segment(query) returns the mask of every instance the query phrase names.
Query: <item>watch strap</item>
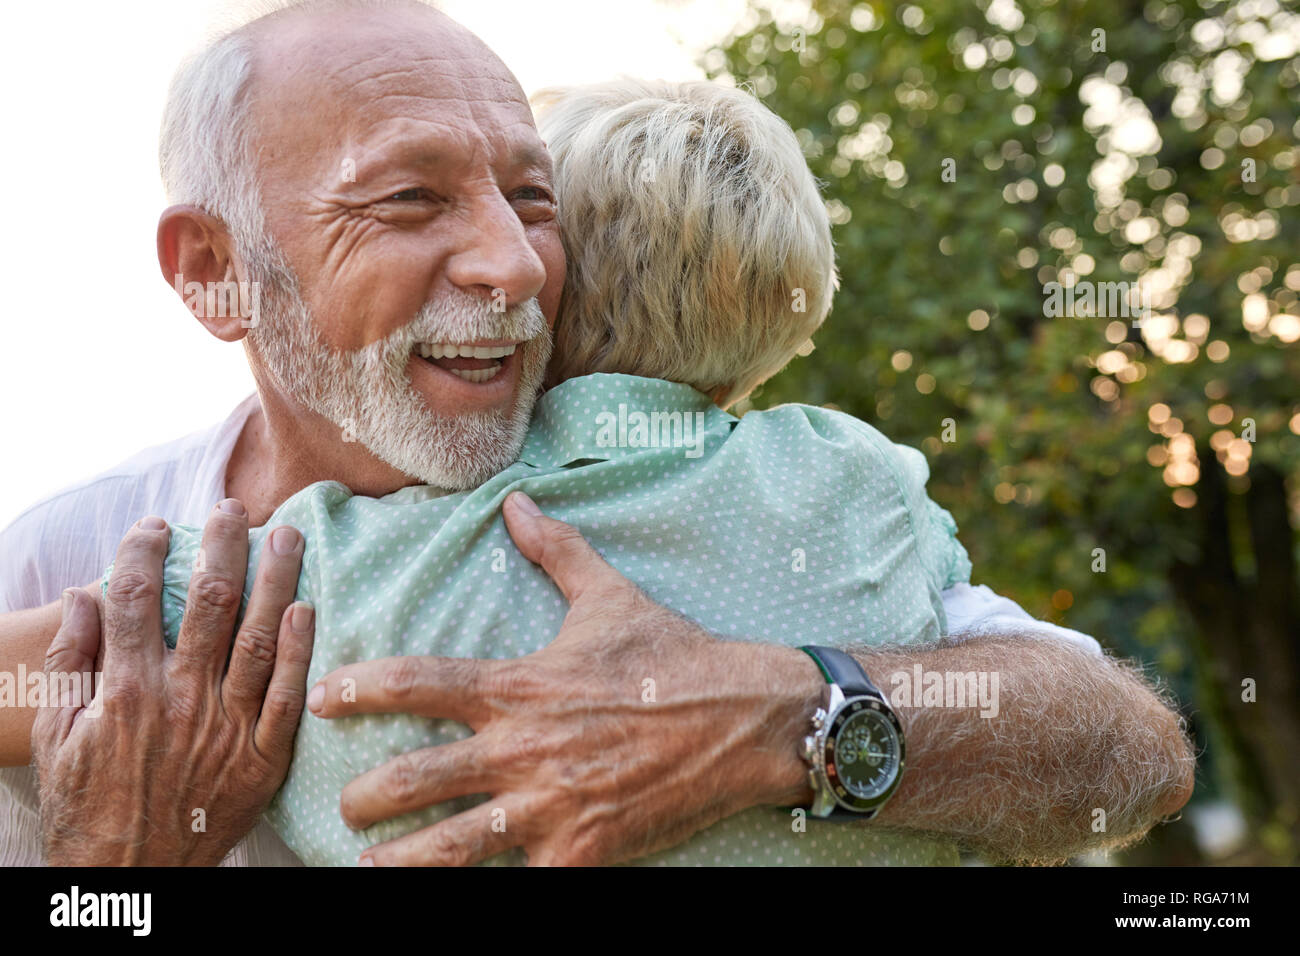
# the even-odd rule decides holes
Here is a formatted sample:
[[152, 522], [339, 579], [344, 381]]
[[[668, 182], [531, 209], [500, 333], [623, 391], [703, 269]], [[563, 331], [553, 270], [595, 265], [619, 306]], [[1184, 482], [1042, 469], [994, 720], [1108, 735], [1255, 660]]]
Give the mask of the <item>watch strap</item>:
[[850, 655], [835, 648], [809, 645], [799, 648], [817, 663], [828, 684], [834, 684], [840, 687], [846, 697], [869, 696], [884, 699], [883, 695], [871, 681], [859, 662]]

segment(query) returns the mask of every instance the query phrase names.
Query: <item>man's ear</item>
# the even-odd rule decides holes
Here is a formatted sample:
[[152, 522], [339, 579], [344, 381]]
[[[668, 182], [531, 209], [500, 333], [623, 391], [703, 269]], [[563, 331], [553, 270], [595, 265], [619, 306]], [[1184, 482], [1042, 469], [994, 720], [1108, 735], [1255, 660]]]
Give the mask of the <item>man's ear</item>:
[[213, 336], [227, 342], [234, 342], [244, 337], [257, 320], [257, 289], [251, 288], [244, 264], [235, 251], [233, 242], [224, 222], [193, 205], [183, 204], [169, 207], [161, 214], [157, 231], [157, 255], [162, 274], [191, 312]]

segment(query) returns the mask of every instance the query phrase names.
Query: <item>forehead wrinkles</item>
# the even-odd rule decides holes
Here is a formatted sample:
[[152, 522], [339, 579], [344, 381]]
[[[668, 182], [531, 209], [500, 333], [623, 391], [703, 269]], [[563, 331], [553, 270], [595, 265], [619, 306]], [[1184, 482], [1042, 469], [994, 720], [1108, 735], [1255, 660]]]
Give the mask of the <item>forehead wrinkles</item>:
[[[258, 23], [252, 96], [263, 107], [268, 131], [273, 128], [297, 141], [307, 137], [328, 144], [363, 126], [367, 114], [405, 115], [430, 120], [464, 118], [480, 123], [504, 125], [518, 118], [531, 123], [531, 113], [524, 94], [505, 65], [477, 36], [430, 8], [395, 8], [376, 11], [335, 10], [304, 15], [289, 14]], [[479, 104], [497, 108], [484, 114]], [[291, 149], [290, 143], [280, 143], [276, 149]]]
[[343, 87], [339, 95], [359, 131], [392, 124], [426, 124], [460, 141], [467, 141], [479, 153], [491, 145], [503, 146], [505, 139], [533, 130], [529, 108], [514, 84], [484, 70], [481, 63], [474, 60], [429, 59], [417, 64], [381, 72], [359, 69], [341, 71], [338, 78]]
[[442, 51], [396, 56], [392, 50], [356, 58], [326, 71], [324, 78], [334, 89], [335, 95], [347, 95], [354, 92], [369, 97], [394, 93], [402, 93], [433, 99], [458, 99], [468, 101], [491, 101], [527, 106], [525, 99], [514, 78], [503, 74], [499, 61], [490, 56], [457, 56]]
[[465, 147], [464, 161], [472, 162], [498, 151], [507, 152], [511, 143], [533, 139], [540, 144], [527, 103], [516, 82], [498, 68], [494, 57], [425, 55], [397, 57], [391, 51], [331, 60], [315, 69], [300, 67], [282, 75], [283, 86], [266, 89], [262, 107], [272, 125], [303, 150], [315, 153], [336, 147], [356, 135], [363, 146], [380, 147], [398, 130], [419, 135], [422, 126], [436, 135], [443, 144]]

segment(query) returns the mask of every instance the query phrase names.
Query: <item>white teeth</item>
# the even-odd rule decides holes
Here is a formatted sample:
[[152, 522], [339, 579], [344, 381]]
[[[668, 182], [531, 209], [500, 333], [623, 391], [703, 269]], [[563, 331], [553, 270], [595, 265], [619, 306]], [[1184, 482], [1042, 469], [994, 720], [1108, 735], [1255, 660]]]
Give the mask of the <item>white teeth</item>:
[[476, 384], [485, 382], [495, 377], [501, 370], [502, 366], [499, 365], [494, 367], [485, 369], [467, 370], [449, 369], [449, 371], [465, 380]]
[[491, 359], [503, 358], [512, 354], [516, 348], [514, 344], [502, 346], [480, 346], [434, 343], [421, 343], [417, 346], [422, 357], [435, 359], [460, 357], [464, 358]]

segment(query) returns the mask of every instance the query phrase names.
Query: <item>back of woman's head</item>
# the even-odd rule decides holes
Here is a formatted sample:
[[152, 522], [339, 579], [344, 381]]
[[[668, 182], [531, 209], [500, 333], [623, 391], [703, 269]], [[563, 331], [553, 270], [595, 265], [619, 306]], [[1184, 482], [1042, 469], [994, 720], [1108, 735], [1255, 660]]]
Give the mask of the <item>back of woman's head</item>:
[[556, 190], [568, 263], [563, 310], [557, 326], [550, 382], [593, 372], [616, 372], [669, 379], [692, 385], [727, 407], [784, 366], [827, 316], [837, 283], [829, 220], [815, 180], [790, 127], [747, 92], [709, 82], [621, 81], [548, 90], [534, 96], [539, 128], [554, 158]]

